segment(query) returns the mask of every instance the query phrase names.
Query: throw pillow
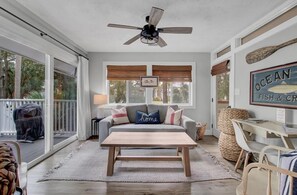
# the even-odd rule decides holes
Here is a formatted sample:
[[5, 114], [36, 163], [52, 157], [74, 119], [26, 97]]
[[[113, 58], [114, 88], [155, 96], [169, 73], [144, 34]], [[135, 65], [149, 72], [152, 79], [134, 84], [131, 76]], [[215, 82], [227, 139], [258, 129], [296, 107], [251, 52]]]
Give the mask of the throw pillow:
[[136, 111], [136, 116], [135, 123], [138, 124], [160, 124], [160, 120], [159, 109], [158, 111], [152, 112], [148, 114], [145, 113], [140, 111]]
[[169, 106], [167, 110], [167, 111], [164, 123], [166, 124], [175, 125], [180, 125], [181, 123], [182, 114], [183, 110], [182, 109], [178, 110], [175, 111], [174, 109]]
[[119, 109], [112, 109], [111, 112], [113, 120], [115, 125], [121, 124], [125, 124], [129, 123], [129, 118], [128, 120], [127, 112], [125, 107], [123, 107]]

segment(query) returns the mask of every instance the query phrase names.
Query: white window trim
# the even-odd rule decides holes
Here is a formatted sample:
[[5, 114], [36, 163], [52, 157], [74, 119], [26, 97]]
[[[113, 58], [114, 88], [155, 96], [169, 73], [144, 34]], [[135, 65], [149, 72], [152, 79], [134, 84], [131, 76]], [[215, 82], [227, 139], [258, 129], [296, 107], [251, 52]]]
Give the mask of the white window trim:
[[[152, 65], [162, 65], [166, 66], [167, 65], [174, 66], [191, 65], [192, 67], [192, 81], [190, 84], [190, 88], [192, 93], [190, 95], [190, 104], [178, 104], [180, 108], [192, 109], [196, 109], [196, 63], [194, 62], [130, 62], [110, 61], [104, 61], [103, 64], [102, 78], [104, 83], [103, 86], [105, 86], [103, 90], [102, 88], [102, 93], [109, 95], [107, 76], [107, 65], [117, 65], [121, 66], [138, 65], [146, 65], [147, 67], [147, 76], [151, 76], [152, 74]], [[146, 93], [145, 91], [147, 104], [152, 102], [152, 88], [146, 88]], [[110, 108], [114, 107], [119, 104], [112, 103], [105, 106], [106, 108]], [[124, 103], [122, 104], [131, 105], [136, 105], [140, 103]], [[164, 104], [162, 105], [166, 105], [168, 104]]]

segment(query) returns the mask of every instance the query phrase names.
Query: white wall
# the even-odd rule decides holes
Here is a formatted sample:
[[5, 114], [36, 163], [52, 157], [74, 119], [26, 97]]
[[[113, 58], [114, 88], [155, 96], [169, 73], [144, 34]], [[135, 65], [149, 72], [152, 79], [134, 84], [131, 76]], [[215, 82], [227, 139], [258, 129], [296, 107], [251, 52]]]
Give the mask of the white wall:
[[[235, 107], [240, 108], [244, 108], [250, 111], [254, 117], [263, 119], [272, 120], [276, 120], [276, 112], [277, 108], [251, 105], [249, 105], [249, 101], [250, 73], [252, 71], [270, 67], [284, 64], [297, 61], [297, 44], [292, 45], [281, 49], [276, 52], [269, 57], [259, 62], [252, 64], [247, 64], [245, 60], [245, 56], [250, 52], [262, 47], [269, 46], [277, 45], [292, 39], [296, 38], [297, 24], [291, 27], [284, 30], [279, 33], [268, 38], [240, 52], [236, 53], [235, 60], [235, 90], [239, 90], [240, 94], [235, 96]], [[297, 110], [291, 109], [286, 111], [290, 115], [288, 121], [297, 124]]]
[[[103, 62], [107, 61], [118, 62], [196, 62], [196, 109], [189, 109], [185, 110], [185, 114], [194, 120], [204, 122], [210, 124], [210, 61], [210, 53], [144, 53], [136, 53], [88, 53], [89, 58], [90, 72], [89, 79], [90, 83], [91, 99], [91, 105], [93, 101], [92, 96], [96, 93], [100, 93], [105, 92], [105, 87], [103, 83], [106, 83], [102, 80]], [[92, 115], [94, 118], [96, 111], [96, 106], [92, 104]], [[211, 133], [209, 130], [207, 133]]]

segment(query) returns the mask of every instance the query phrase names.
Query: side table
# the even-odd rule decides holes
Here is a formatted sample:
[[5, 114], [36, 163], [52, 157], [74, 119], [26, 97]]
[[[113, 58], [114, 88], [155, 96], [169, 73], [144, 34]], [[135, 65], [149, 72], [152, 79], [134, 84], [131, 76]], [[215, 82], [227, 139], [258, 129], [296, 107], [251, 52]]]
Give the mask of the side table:
[[91, 119], [91, 135], [94, 136], [99, 136], [99, 122], [103, 119], [105, 118], [99, 118], [95, 117]]

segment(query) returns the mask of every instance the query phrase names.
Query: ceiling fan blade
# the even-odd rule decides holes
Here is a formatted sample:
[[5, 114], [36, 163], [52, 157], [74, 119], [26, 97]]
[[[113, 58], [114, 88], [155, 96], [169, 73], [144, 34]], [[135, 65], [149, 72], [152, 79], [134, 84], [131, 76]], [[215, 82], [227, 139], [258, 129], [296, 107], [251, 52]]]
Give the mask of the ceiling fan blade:
[[134, 42], [138, 39], [140, 38], [140, 34], [137, 35], [130, 39], [126, 42], [125, 41], [124, 45], [129, 45]]
[[159, 36], [159, 39], [157, 43], [160, 47], [164, 47], [168, 44]]
[[151, 25], [156, 26], [159, 22], [163, 14], [164, 10], [156, 7], [152, 7], [149, 18], [149, 23], [148, 21], [149, 25]]
[[119, 28], [129, 29], [142, 30], [142, 28], [134, 26], [125, 25], [117, 24], [109, 24], [106, 26], [110, 27]]
[[166, 27], [164, 28], [158, 28], [158, 31], [161, 33], [167, 33], [182, 34], [191, 34], [192, 32], [192, 27]]

